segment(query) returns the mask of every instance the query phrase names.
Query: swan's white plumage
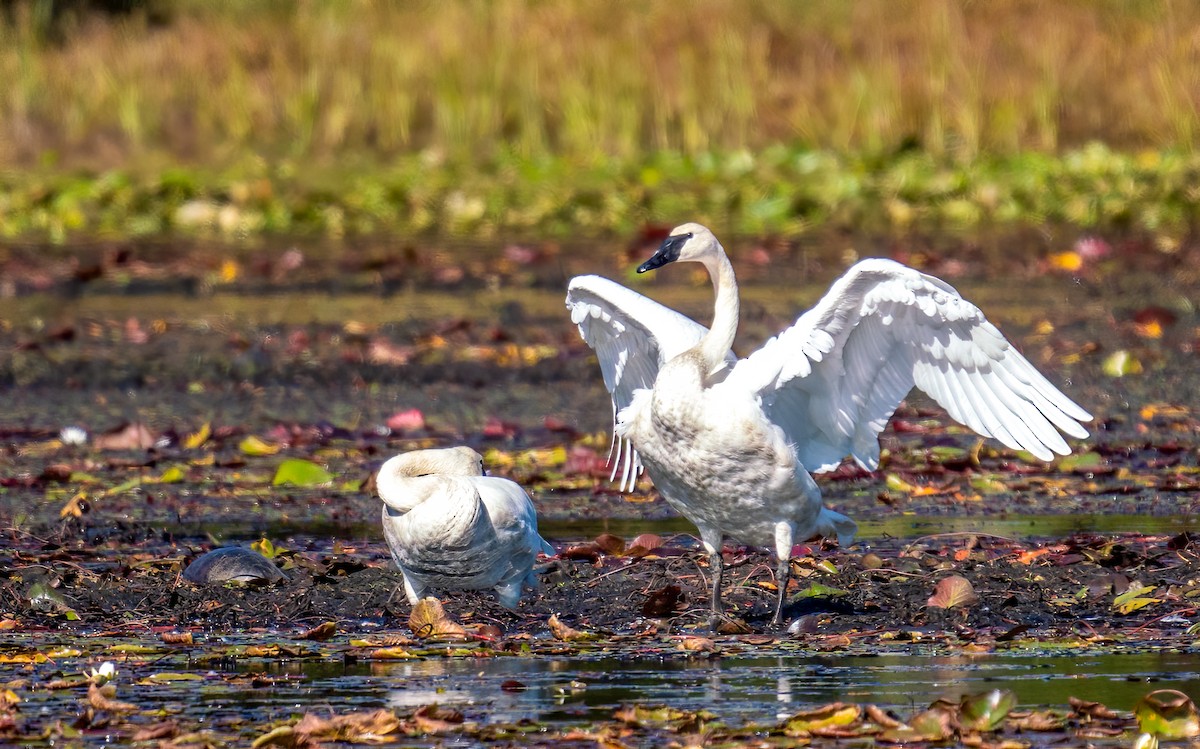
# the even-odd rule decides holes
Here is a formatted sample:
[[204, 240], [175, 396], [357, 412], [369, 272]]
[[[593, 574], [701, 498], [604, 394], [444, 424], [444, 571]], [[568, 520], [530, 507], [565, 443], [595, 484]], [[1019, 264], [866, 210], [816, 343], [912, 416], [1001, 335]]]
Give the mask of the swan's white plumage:
[[878, 435], [900, 402], [914, 385], [932, 397], [957, 421], [1012, 448], [1026, 450], [1044, 461], [1070, 450], [1058, 430], [1080, 439], [1088, 435], [1079, 422], [1092, 417], [1049, 383], [972, 304], [947, 283], [890, 260], [869, 258], [852, 267], [815, 307], [736, 366], [721, 387], [748, 389], [761, 396], [765, 413], [783, 428], [797, 447], [802, 463], [811, 471], [829, 470], [848, 454], [870, 470], [878, 465]]
[[696, 223], [677, 227], [640, 272], [677, 260], [701, 261], [708, 269], [716, 294], [712, 331], [670, 309], [607, 279], [581, 275], [570, 282], [566, 302], [584, 340], [595, 350], [616, 415], [617, 458], [626, 460], [623, 477], [643, 462], [665, 499], [697, 525], [720, 573], [720, 540], [725, 533], [747, 542], [776, 547], [782, 576], [793, 537], [837, 533], [845, 543], [853, 536], [854, 522], [824, 508], [809, 471], [831, 470], [847, 455], [869, 469], [878, 466], [878, 436], [903, 398], [915, 386], [932, 396], [951, 416], [976, 431], [1046, 460], [1070, 450], [1059, 431], [1081, 439], [1088, 435], [1080, 423], [1092, 417], [1049, 383], [978, 310], [947, 283], [887, 259], [868, 259], [853, 266], [811, 310], [744, 360], [729, 352], [738, 320], [737, 286], [727, 256], [711, 232]]
[[482, 456], [468, 447], [413, 451], [393, 457], [382, 466], [376, 479], [377, 492], [384, 503], [382, 516], [384, 533], [395, 562], [403, 575], [407, 597], [414, 605], [430, 589], [495, 589], [500, 602], [508, 608], [516, 608], [523, 583], [536, 588], [537, 580], [531, 569], [539, 552], [552, 555], [554, 551], [538, 534], [535, 508], [524, 490], [511, 480], [483, 475]]

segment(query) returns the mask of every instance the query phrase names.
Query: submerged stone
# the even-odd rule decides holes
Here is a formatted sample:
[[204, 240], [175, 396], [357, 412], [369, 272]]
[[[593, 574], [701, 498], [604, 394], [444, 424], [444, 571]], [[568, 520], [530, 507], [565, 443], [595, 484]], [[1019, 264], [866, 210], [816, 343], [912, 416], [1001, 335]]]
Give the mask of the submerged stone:
[[233, 582], [266, 584], [285, 580], [286, 576], [268, 559], [261, 554], [251, 549], [243, 547], [225, 547], [212, 550], [194, 560], [183, 572], [183, 578], [199, 585]]

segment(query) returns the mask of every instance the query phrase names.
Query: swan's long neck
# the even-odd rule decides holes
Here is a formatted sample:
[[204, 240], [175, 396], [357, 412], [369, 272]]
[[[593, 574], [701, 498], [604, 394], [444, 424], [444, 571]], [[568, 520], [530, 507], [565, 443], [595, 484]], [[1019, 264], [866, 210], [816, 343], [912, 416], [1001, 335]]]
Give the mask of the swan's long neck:
[[456, 485], [454, 478], [438, 475], [406, 476], [393, 471], [386, 474], [382, 473], [377, 477], [377, 493], [384, 503], [398, 511], [407, 512], [434, 496], [445, 493]]
[[726, 353], [731, 349], [739, 322], [739, 292], [732, 265], [723, 250], [719, 250], [714, 256], [705, 258], [704, 263], [710, 275], [714, 287], [715, 295], [714, 315], [710, 329], [700, 343], [700, 350], [709, 373], [713, 372], [724, 360]]

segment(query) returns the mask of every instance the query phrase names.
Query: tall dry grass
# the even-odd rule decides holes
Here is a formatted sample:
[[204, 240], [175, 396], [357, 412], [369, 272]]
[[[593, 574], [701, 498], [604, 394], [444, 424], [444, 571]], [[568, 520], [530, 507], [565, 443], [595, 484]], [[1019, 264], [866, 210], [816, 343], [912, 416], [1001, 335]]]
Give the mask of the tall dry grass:
[[42, 39], [26, 3], [0, 28], [0, 165], [104, 166], [175, 161], [220, 164], [253, 152], [329, 163], [432, 147], [459, 156], [483, 156], [498, 148], [593, 157], [661, 149], [691, 152], [797, 142], [834, 149], [880, 152], [912, 144], [935, 153], [969, 157], [985, 151], [1052, 150], [1098, 138], [1121, 147], [1196, 145], [1200, 96], [1200, 4], [1192, 0], [1083, 0], [786, 2], [782, 0], [572, 0], [310, 1], [250, 3], [218, 0], [183, 4], [163, 26], [134, 18], [86, 20], [59, 41]]

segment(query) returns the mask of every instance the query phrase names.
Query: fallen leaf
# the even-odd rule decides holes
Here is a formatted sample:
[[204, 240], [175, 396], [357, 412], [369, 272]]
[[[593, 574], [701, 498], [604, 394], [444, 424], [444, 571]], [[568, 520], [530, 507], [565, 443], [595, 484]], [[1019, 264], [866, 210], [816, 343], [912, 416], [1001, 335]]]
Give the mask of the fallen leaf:
[[575, 642], [595, 640], [600, 638], [597, 634], [578, 630], [571, 627], [561, 622], [556, 614], [552, 614], [548, 620], [547, 624], [552, 635], [558, 640]]
[[1057, 253], [1050, 256], [1049, 263], [1053, 269], [1068, 272], [1077, 272], [1083, 268], [1083, 258], [1079, 253], [1072, 251]]
[[296, 458], [289, 458], [280, 463], [272, 480], [272, 486], [289, 485], [300, 487], [312, 487], [330, 483], [334, 479], [334, 475], [315, 463], [307, 460]]
[[[303, 740], [284, 746], [297, 746], [316, 740], [338, 741], [352, 743], [382, 743], [402, 728], [402, 721], [391, 711], [384, 708], [369, 712], [359, 712], [342, 715], [336, 715], [328, 719], [320, 717], [312, 713], [306, 713], [302, 719], [292, 727], [292, 732]], [[253, 746], [264, 746], [258, 742], [267, 737], [263, 736]]]
[[690, 636], [682, 638], [679, 642], [679, 649], [684, 651], [693, 652], [714, 652], [718, 649], [714, 640], [704, 637]]
[[424, 429], [426, 425], [424, 415], [419, 409], [412, 408], [395, 413], [386, 420], [385, 424], [392, 432], [410, 432]]
[[1102, 372], [1109, 377], [1118, 378], [1125, 376], [1140, 374], [1143, 370], [1141, 362], [1127, 350], [1119, 350], [1112, 353], [1104, 359], [1101, 365]]
[[144, 450], [154, 446], [158, 437], [144, 425], [138, 422], [133, 422], [121, 426], [116, 429], [100, 435], [95, 438], [93, 443], [96, 448], [102, 450]]
[[426, 733], [440, 733], [455, 730], [463, 724], [464, 720], [463, 714], [455, 709], [434, 704], [421, 707], [413, 714], [412, 719], [420, 730]]
[[328, 640], [336, 634], [336, 623], [331, 621], [326, 621], [308, 630], [299, 636], [303, 639], [321, 641]]
[[251, 456], [266, 456], [273, 455], [279, 452], [281, 448], [279, 445], [269, 443], [254, 435], [250, 435], [242, 440], [239, 444], [239, 449], [243, 454]]
[[89, 685], [88, 694], [88, 702], [95, 709], [115, 713], [134, 712], [139, 709], [137, 705], [119, 701], [115, 699], [116, 690], [111, 684], [100, 687], [93, 683]]
[[144, 742], [174, 738], [180, 733], [178, 724], [174, 721], [163, 721], [139, 729], [132, 735], [132, 742]]
[[668, 617], [679, 609], [683, 599], [681, 588], [676, 585], [668, 585], [650, 593], [642, 607], [642, 615], [649, 618], [661, 618]]
[[184, 439], [182, 444], [185, 449], [194, 449], [198, 448], [208, 441], [212, 432], [210, 422], [205, 422], [198, 431], [189, 435]]
[[420, 638], [459, 639], [466, 639], [466, 631], [461, 625], [449, 618], [440, 600], [434, 597], [426, 597], [417, 602], [412, 608], [409, 619], [409, 626], [414, 635]]
[[661, 547], [663, 542], [662, 538], [655, 534], [647, 533], [636, 536], [625, 549], [624, 554], [626, 556], [638, 558], [642, 557]]
[[927, 601], [927, 607], [949, 609], [959, 607], [968, 607], [977, 602], [978, 598], [969, 580], [959, 575], [952, 575], [939, 581], [936, 587], [935, 592]]
[[985, 693], [965, 696], [961, 702], [960, 720], [963, 726], [977, 731], [988, 732], [996, 730], [1003, 722], [1005, 718], [1017, 704], [1017, 698], [1014, 692], [1008, 690], [996, 689]]
[[847, 726], [858, 721], [862, 714], [862, 709], [859, 705], [837, 702], [797, 713], [786, 719], [781, 726], [785, 734], [792, 737], [809, 735], [815, 731], [835, 726]]
[[1152, 691], [1141, 698], [1134, 710], [1141, 730], [1154, 735], [1161, 739], [1172, 740], [1195, 737], [1200, 734], [1200, 716], [1193, 701], [1185, 694], [1176, 690], [1164, 689]]

